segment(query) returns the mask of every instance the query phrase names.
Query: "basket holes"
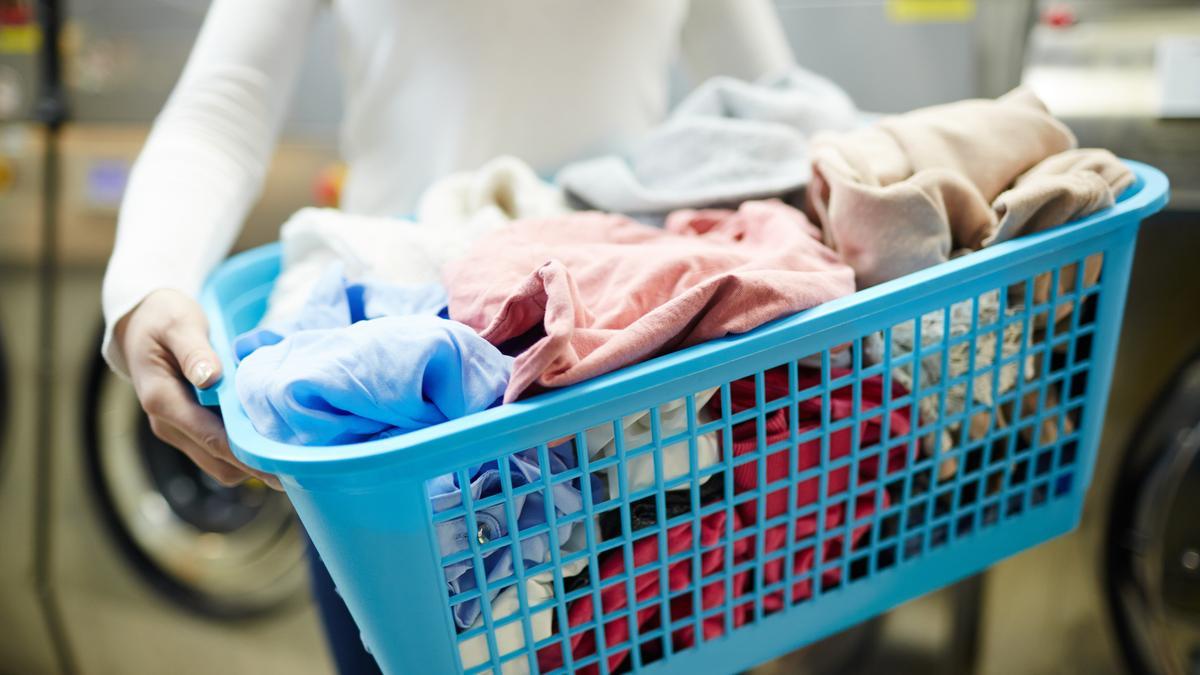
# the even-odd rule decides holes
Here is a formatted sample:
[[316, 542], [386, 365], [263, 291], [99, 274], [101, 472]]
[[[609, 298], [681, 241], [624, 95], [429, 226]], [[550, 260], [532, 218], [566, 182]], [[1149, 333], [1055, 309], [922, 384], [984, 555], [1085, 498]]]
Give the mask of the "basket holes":
[[644, 641], [640, 643], [641, 654], [643, 663], [660, 660], [664, 652], [663, 639], [660, 635]]
[[970, 481], [972, 482], [962, 484], [959, 489], [959, 502], [961, 506], [967, 506], [975, 504], [979, 497], [979, 481]]
[[1088, 377], [1089, 371], [1085, 370], [1072, 375], [1070, 379], [1070, 388], [1071, 398], [1081, 397], [1085, 395], [1087, 388]]
[[1068, 473], [1059, 476], [1054, 485], [1054, 493], [1055, 497], [1060, 497], [1069, 493], [1073, 487], [1074, 477], [1074, 473]]
[[870, 575], [870, 562], [869, 557], [864, 556], [852, 560], [850, 566], [849, 583], [854, 583]]
[[1024, 512], [1025, 506], [1023, 496], [1020, 492], [1016, 494], [1011, 494], [1007, 497], [1006, 502], [1005, 516], [1008, 517], [1019, 515]]
[[923, 396], [920, 400], [918, 404], [920, 412], [920, 417], [923, 424], [936, 424], [939, 418], [938, 415], [940, 409], [941, 395], [938, 391], [934, 391]]
[[997, 471], [989, 472], [986, 476], [986, 494], [991, 495], [999, 491], [1003, 486], [1005, 472], [1003, 469]]
[[896, 562], [896, 550], [894, 544], [893, 546], [881, 547], [876, 553], [876, 568], [881, 571], [888, 569], [894, 566]]
[[[915, 333], [915, 326], [916, 324], [914, 319], [909, 319], [896, 324], [891, 327], [891, 341], [890, 345], [891, 357], [893, 360], [912, 353]], [[887, 350], [889, 345], [885, 344], [884, 349]]]
[[1037, 440], [1036, 445], [1043, 447], [1053, 445], [1059, 437], [1060, 433], [1060, 429], [1065, 429], [1068, 423], [1064, 416], [1060, 415], [1055, 415], [1050, 417], [1044, 418], [1039, 426], [1039, 436]]
[[821, 589], [823, 593], [835, 590], [842, 586], [840, 574], [835, 574], [831, 573], [822, 576], [821, 583]]
[[1083, 285], [1085, 289], [1099, 285], [1102, 277], [1103, 268], [1104, 254], [1100, 252], [1087, 257], [1084, 263], [1083, 280]]
[[995, 290], [991, 290], [977, 296], [974, 310], [977, 329], [982, 329], [996, 324], [999, 318], [998, 305], [999, 291]]
[[1029, 461], [1027, 457], [1022, 457], [1015, 462], [1009, 476], [1008, 487], [1015, 487], [1023, 485], [1027, 483], [1029, 479]]
[[939, 519], [951, 513], [953, 506], [953, 491], [949, 490], [938, 494], [934, 502], [934, 519]]
[[930, 537], [930, 548], [935, 549], [946, 545], [950, 539], [950, 529], [948, 523], [942, 523], [937, 525], [932, 529]]
[[835, 402], [842, 401], [852, 401], [854, 394], [854, 383], [850, 382], [833, 389], [830, 393], [830, 398], [833, 405], [830, 416], [831, 420], [845, 419], [861, 413], [861, 402], [859, 411], [855, 411]]
[[[1033, 319], [1032, 319], [1035, 330], [1042, 330], [1049, 325], [1049, 313], [1048, 309], [1041, 309], [1043, 310], [1038, 310], [1033, 313]], [[1062, 318], [1056, 314], [1055, 320]], [[1068, 307], [1067, 311], [1068, 315], [1070, 310]]]
[[1049, 473], [1053, 464], [1053, 453], [1049, 449], [1041, 452], [1036, 456], [1034, 473], [1036, 477], [1042, 477]]
[[985, 526], [995, 525], [999, 521], [1000, 509], [1000, 505], [996, 503], [989, 503], [984, 508], [982, 512], [982, 521]]
[[898, 495], [902, 494], [904, 486], [904, 481], [902, 478], [898, 478], [886, 484], [886, 488], [889, 493], [893, 495]]
[[937, 468], [937, 477], [939, 484], [944, 484], [955, 480], [958, 472], [958, 461], [957, 457], [948, 457], [939, 462]]
[[905, 560], [910, 560], [919, 557], [923, 552], [923, 534], [918, 533], [909, 536], [904, 543], [904, 556]]
[[880, 538], [884, 540], [892, 538], [898, 534], [900, 517], [900, 513], [891, 513], [880, 519], [879, 534]]
[[1073, 440], [1063, 444], [1060, 451], [1059, 460], [1059, 467], [1073, 466], [1076, 460], [1077, 448], [1077, 442]]
[[922, 469], [919, 473], [914, 476], [914, 491], [919, 484], [921, 493], [927, 492], [934, 487], [937, 474], [937, 465], [931, 464], [926, 468]]
[[946, 347], [944, 342], [939, 341], [930, 343], [929, 347], [932, 351], [923, 349], [921, 361], [922, 387], [933, 386], [940, 382], [942, 374], [943, 353]]
[[820, 352], [800, 358], [797, 361], [798, 366], [803, 369], [805, 368], [813, 370], [819, 371], [822, 366], [822, 357]]
[[928, 506], [926, 502], [922, 501], [908, 506], [905, 513], [905, 530], [911, 530], [916, 529], [922, 526], [926, 522]]
[[878, 497], [876, 492], [872, 490], [867, 492], [859, 493], [853, 503], [854, 507], [852, 516], [852, 520], [856, 522], [869, 518], [879, 510], [880, 506]]
[[869, 451], [860, 451], [858, 454], [858, 464], [855, 468], [853, 479], [856, 486], [866, 488], [878, 478], [882, 454], [882, 450], [877, 447]]
[[968, 422], [968, 430], [967, 438], [972, 442], [977, 442], [986, 438], [990, 432], [994, 429], [995, 415], [989, 407], [988, 409], [980, 410], [972, 414]]
[[923, 352], [927, 348], [944, 341], [945, 337], [944, 333], [946, 313], [946, 309], [937, 309], [924, 314], [921, 318], [922, 323], [921, 327], [922, 331], [921, 342]]
[[966, 457], [963, 468], [964, 475], [971, 475], [979, 473], [982, 467], [984, 450], [981, 446], [971, 449], [966, 452]]
[[1048, 487], [1046, 483], [1035, 485], [1032, 491], [1030, 501], [1032, 506], [1040, 506], [1046, 502], [1048, 494]]
[[952, 334], [956, 335], [960, 335], [966, 332], [970, 328], [972, 315], [975, 311], [973, 298], [966, 298], [952, 304], [949, 308], [951, 314], [952, 330]]
[[1028, 282], [1026, 281], [1020, 281], [1006, 286], [1005, 294], [1007, 301], [1007, 307], [1011, 310], [1024, 308], [1025, 304]]
[[973, 514], [968, 513], [959, 516], [956, 520], [955, 535], [957, 537], [962, 537], [971, 533], [974, 529], [974, 518]]
[[965, 410], [967, 406], [970, 402], [968, 398], [969, 395], [966, 382], [959, 382], [948, 387], [946, 392], [948, 407], [951, 402], [955, 402], [958, 407]]

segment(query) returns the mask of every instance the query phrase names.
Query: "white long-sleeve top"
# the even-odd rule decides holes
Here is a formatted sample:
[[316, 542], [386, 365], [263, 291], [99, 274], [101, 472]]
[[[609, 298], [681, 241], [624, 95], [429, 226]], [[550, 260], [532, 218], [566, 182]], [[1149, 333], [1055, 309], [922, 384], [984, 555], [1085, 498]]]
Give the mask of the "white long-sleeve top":
[[724, 73], [749, 79], [791, 65], [792, 55], [770, 0], [214, 0], [186, 66], [132, 170], [119, 218], [116, 242], [103, 285], [103, 308], [107, 325], [103, 351], [110, 364], [121, 373], [127, 368], [112, 343], [112, 326], [153, 290], [169, 287], [195, 296], [208, 273], [227, 253], [261, 188], [314, 20], [319, 11], [333, 12], [345, 101], [339, 143], [348, 171], [341, 204], [349, 212], [380, 215], [408, 213], [423, 187], [449, 172], [473, 168], [498, 154], [518, 155], [546, 174], [570, 160], [618, 148], [662, 119], [667, 108], [670, 68], [681, 50], [693, 79]]

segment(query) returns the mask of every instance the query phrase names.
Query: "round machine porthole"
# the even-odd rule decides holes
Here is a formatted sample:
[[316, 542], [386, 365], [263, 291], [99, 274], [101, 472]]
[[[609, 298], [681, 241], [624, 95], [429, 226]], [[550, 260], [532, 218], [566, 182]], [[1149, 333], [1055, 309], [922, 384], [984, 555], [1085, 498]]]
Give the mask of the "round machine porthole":
[[1126, 459], [1112, 504], [1107, 559], [1108, 597], [1122, 648], [1132, 672], [1149, 674], [1200, 673], [1200, 357], [1181, 369], [1174, 383], [1155, 404]]
[[245, 616], [274, 611], [296, 603], [305, 597], [307, 573], [302, 532], [287, 497], [254, 480], [233, 488], [225, 488], [202, 473], [183, 454], [155, 438], [130, 386], [97, 362], [93, 368], [86, 405], [89, 465], [93, 483], [117, 539], [149, 581], [175, 599], [201, 612], [224, 616]]

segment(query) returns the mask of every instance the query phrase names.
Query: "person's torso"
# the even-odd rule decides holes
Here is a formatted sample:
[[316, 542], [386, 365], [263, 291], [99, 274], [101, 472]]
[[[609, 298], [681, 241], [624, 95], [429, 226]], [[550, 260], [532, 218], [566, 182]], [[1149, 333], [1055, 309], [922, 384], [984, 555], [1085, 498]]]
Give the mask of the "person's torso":
[[498, 154], [515, 154], [546, 174], [570, 160], [619, 147], [660, 120], [666, 112], [669, 79], [687, 9], [686, 0], [330, 0], [337, 25], [346, 104], [342, 126], [342, 151], [350, 169], [343, 197], [343, 208], [358, 213], [395, 214], [410, 211], [417, 196], [430, 182], [453, 171], [473, 168]]

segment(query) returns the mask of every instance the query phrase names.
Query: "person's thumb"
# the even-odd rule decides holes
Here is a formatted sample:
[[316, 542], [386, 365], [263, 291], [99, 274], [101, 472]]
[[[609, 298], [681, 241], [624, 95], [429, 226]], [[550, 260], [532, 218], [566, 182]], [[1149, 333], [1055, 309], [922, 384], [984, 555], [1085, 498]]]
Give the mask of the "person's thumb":
[[221, 378], [221, 364], [208, 340], [208, 324], [202, 310], [197, 306], [192, 306], [176, 318], [168, 328], [163, 337], [164, 345], [174, 356], [185, 378], [196, 387], [206, 388], [216, 383]]

